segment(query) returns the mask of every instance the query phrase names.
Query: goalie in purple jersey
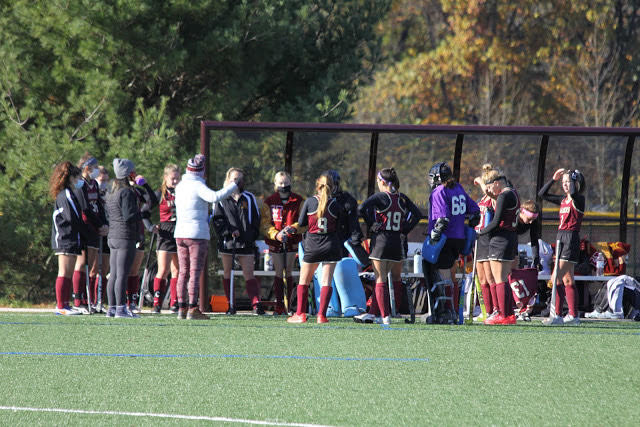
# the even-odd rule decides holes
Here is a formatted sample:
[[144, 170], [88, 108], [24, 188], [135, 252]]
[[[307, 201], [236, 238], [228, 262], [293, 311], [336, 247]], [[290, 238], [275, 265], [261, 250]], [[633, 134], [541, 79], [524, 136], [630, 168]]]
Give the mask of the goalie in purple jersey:
[[480, 210], [476, 202], [466, 193], [464, 189], [456, 180], [447, 164], [442, 162], [433, 165], [429, 173], [429, 178], [431, 191], [430, 198], [428, 231], [432, 242], [438, 242], [444, 234], [447, 238], [435, 264], [423, 262], [425, 274], [429, 274], [429, 281], [434, 279], [434, 266], [442, 280], [450, 279], [453, 284], [453, 297], [454, 307], [458, 307], [459, 288], [455, 276], [451, 270], [464, 247], [465, 239], [465, 220], [469, 217], [469, 226], [473, 227], [478, 224], [480, 217]]

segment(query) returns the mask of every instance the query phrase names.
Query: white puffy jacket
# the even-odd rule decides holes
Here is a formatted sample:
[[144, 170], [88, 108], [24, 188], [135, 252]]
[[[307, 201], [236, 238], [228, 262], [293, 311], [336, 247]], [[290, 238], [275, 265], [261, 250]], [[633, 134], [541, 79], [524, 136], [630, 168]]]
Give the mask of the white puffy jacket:
[[208, 204], [217, 202], [231, 195], [237, 188], [235, 182], [218, 191], [214, 191], [207, 186], [203, 178], [191, 173], [187, 173], [182, 176], [182, 179], [175, 189], [176, 223], [174, 238], [180, 238], [201, 239], [210, 240], [210, 235], [208, 217]]

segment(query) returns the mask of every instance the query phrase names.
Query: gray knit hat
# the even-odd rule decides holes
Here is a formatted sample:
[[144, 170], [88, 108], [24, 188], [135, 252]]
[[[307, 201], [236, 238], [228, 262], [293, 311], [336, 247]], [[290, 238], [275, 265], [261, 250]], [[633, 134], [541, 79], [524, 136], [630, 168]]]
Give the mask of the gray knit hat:
[[135, 170], [134, 163], [127, 159], [114, 158], [113, 162], [113, 166], [114, 172], [116, 179], [123, 179], [130, 175], [129, 174]]

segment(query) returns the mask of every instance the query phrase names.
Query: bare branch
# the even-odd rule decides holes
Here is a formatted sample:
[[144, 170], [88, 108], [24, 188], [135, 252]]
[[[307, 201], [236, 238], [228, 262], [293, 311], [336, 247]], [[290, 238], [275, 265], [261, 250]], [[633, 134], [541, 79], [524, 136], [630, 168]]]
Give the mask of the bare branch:
[[105, 101], [105, 97], [103, 97], [93, 111], [87, 116], [85, 118], [81, 124], [77, 127], [71, 135], [70, 138], [71, 141], [80, 141], [84, 139], [86, 137], [76, 138], [75, 138], [77, 134], [84, 125], [90, 122], [99, 109]]

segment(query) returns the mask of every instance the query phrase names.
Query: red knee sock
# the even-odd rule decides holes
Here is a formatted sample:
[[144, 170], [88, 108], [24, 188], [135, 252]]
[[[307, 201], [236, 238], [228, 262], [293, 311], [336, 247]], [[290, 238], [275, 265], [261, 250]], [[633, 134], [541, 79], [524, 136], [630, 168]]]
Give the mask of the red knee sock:
[[393, 284], [394, 291], [394, 295], [396, 307], [397, 312], [400, 312], [400, 307], [403, 306], [404, 296], [404, 288], [402, 284], [402, 281], [394, 281]]
[[495, 288], [498, 301], [498, 310], [503, 316], [507, 315], [506, 308], [506, 291], [507, 285], [503, 282], [499, 283], [496, 283]]
[[56, 296], [57, 308], [60, 309], [64, 308], [65, 302], [64, 300], [65, 294], [64, 290], [65, 278], [61, 276], [56, 277], [55, 288], [55, 292]]
[[332, 286], [322, 286], [321, 289], [320, 296], [320, 300], [319, 315], [326, 316], [327, 309], [331, 298], [332, 292]]
[[497, 286], [496, 284], [490, 284], [491, 300], [491, 302], [493, 306], [493, 311], [491, 312], [498, 311], [499, 311], [499, 304]]
[[284, 283], [282, 278], [278, 277], [274, 277], [273, 285], [274, 295], [276, 303], [281, 307], [284, 301]]
[[72, 294], [73, 285], [72, 280], [71, 278], [65, 278], [64, 281], [64, 287], [63, 291], [64, 299], [64, 305], [66, 306], [70, 305], [71, 298]]
[[96, 276], [90, 276], [89, 283], [89, 295], [87, 295], [87, 303], [93, 302], [95, 298], [95, 294], [96, 294], [94, 285], [93, 287], [92, 284], [96, 283]]
[[380, 309], [376, 295], [376, 290], [374, 286], [374, 290], [371, 295], [371, 303], [369, 309], [369, 314], [376, 316], [376, 317], [380, 316]]
[[568, 306], [569, 314], [575, 317], [578, 317], [577, 306], [577, 294], [575, 284], [569, 285], [564, 286], [565, 290], [566, 298]]
[[509, 316], [514, 315], [515, 300], [514, 300], [513, 296], [513, 292], [511, 287], [509, 283], [505, 283], [505, 316]]
[[154, 284], [153, 288], [154, 290], [154, 294], [153, 305], [156, 306], [160, 306], [162, 302], [160, 300], [162, 294], [164, 290], [166, 284], [166, 280], [159, 278], [155, 277], [157, 278], [154, 278]]
[[307, 312], [307, 301], [308, 299], [309, 285], [299, 284], [297, 287], [297, 310], [295, 314], [300, 315]]
[[452, 295], [453, 301], [453, 308], [456, 312], [458, 311], [459, 303], [459, 285], [457, 281], [453, 281], [453, 288], [452, 286], [453, 293], [453, 297]]
[[259, 293], [259, 285], [258, 280], [254, 278], [247, 281], [246, 284], [247, 293], [251, 302], [252, 307], [256, 307], [260, 301]]
[[387, 285], [384, 283], [376, 283], [375, 287], [375, 291], [376, 297], [380, 311], [381, 317], [386, 317], [390, 315], [389, 298], [389, 293]]
[[481, 284], [481, 289], [483, 301], [485, 306], [485, 310], [487, 314], [488, 315], [489, 315], [493, 313], [494, 307], [492, 301], [491, 292], [490, 287], [488, 283], [483, 283], [485, 284]]
[[170, 307], [175, 307], [177, 304], [177, 285], [178, 279], [177, 277], [175, 278], [171, 278], [170, 281]]
[[565, 293], [565, 286], [562, 284], [558, 284], [556, 287], [557, 292], [556, 293], [556, 297], [555, 308], [556, 316], [562, 316], [564, 301], [566, 296]]
[[81, 299], [81, 292], [85, 274], [84, 272], [77, 270], [73, 272], [72, 281], [72, 290], [73, 302], [74, 306], [80, 306], [82, 302]]

